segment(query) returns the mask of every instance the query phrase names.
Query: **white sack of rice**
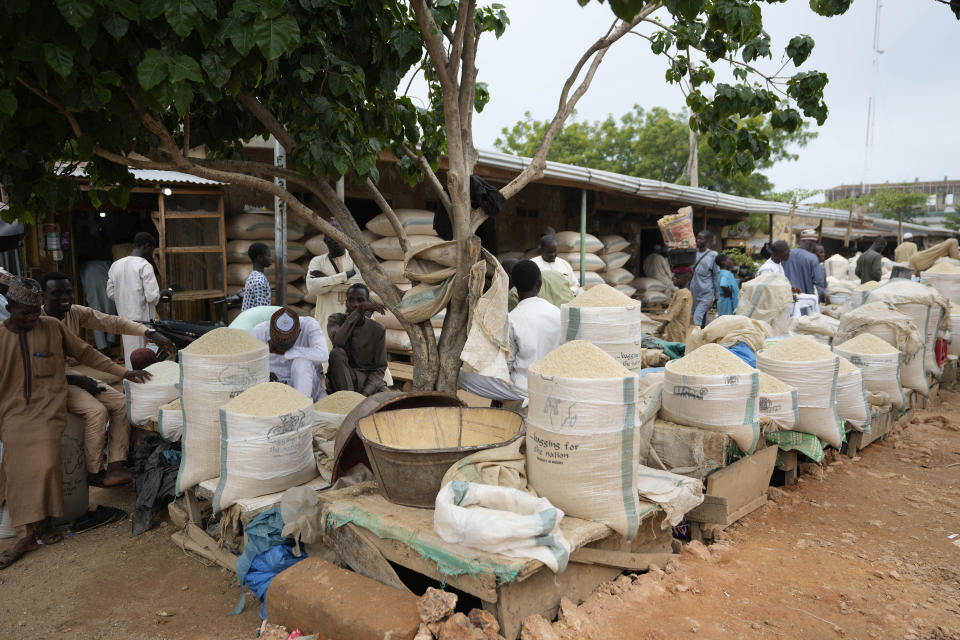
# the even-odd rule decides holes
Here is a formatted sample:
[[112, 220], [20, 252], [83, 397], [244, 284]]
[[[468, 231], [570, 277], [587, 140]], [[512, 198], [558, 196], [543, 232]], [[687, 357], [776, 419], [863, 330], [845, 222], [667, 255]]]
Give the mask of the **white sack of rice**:
[[777, 342], [757, 354], [757, 368], [798, 389], [798, 418], [794, 430], [813, 434], [835, 447], [840, 448], [845, 436], [843, 422], [837, 411], [836, 384], [840, 366], [839, 358], [827, 347], [806, 336], [793, 336]]
[[145, 370], [151, 374], [151, 379], [143, 383], [137, 383], [126, 380], [122, 381], [126, 400], [127, 417], [131, 424], [138, 425], [143, 425], [152, 420], [157, 420], [159, 408], [168, 403], [179, 396], [180, 367], [176, 362], [168, 361], [162, 361], [150, 365]]
[[787, 278], [780, 274], [770, 273], [755, 278], [743, 284], [740, 294], [736, 314], [763, 321], [770, 325], [775, 335], [783, 335], [789, 331], [789, 317], [793, 302], [792, 286]]
[[759, 380], [757, 371], [727, 349], [714, 343], [707, 343], [680, 359], [666, 363], [660, 417], [678, 424], [720, 432], [729, 435], [744, 452], [752, 454], [759, 439]]
[[220, 411], [222, 457], [220, 463], [220, 477], [213, 501], [213, 508], [216, 513], [243, 498], [252, 498], [279, 492], [308, 482], [318, 476], [312, 445], [313, 399], [282, 383], [266, 382], [248, 389], [223, 405]]
[[180, 352], [182, 386], [181, 399], [184, 417], [181, 464], [177, 480], [177, 494], [181, 493], [199, 483], [221, 475], [220, 454], [220, 408], [234, 397], [252, 387], [269, 380], [269, 354], [267, 345], [245, 331], [228, 328], [218, 328], [202, 336]]
[[639, 524], [637, 473], [639, 461], [638, 377], [598, 347], [581, 340], [565, 343], [531, 366], [529, 374], [529, 402], [526, 439], [526, 461], [529, 484], [542, 496], [571, 516], [603, 522], [628, 539], [635, 537]]
[[561, 325], [565, 341], [584, 340], [600, 348], [629, 370], [638, 373], [642, 367], [642, 323], [643, 315], [640, 302], [629, 297], [609, 285], [599, 284], [576, 296], [570, 303], [561, 306]]
[[326, 440], [335, 440], [337, 431], [345, 418], [355, 407], [365, 400], [365, 396], [359, 393], [351, 391], [338, 391], [318, 401], [314, 406], [314, 417], [313, 434]]
[[894, 408], [901, 408], [906, 400], [902, 390], [900, 373], [902, 356], [898, 350], [877, 336], [867, 333], [863, 333], [833, 348], [836, 353], [861, 369], [865, 390], [875, 394], [885, 394]]
[[859, 431], [869, 432], [871, 412], [867, 397], [867, 392], [860, 369], [844, 357], [839, 357], [839, 366], [837, 382], [837, 410], [841, 418], [849, 423]]
[[183, 414], [181, 401], [179, 398], [165, 405], [159, 409], [157, 422], [159, 434], [166, 440], [173, 442], [180, 441], [182, 436], [183, 420]]
[[937, 290], [909, 280], [895, 280], [874, 289], [867, 297], [867, 302], [885, 302], [894, 305], [899, 312], [909, 316], [922, 334], [924, 349], [923, 359], [925, 372], [940, 375], [940, 368], [936, 362], [935, 343], [938, 336], [938, 330], [943, 314], [947, 312], [945, 301], [941, 302]]
[[798, 393], [795, 388], [764, 372], [759, 372], [759, 409], [762, 427], [764, 431], [790, 430], [794, 428], [799, 418]]

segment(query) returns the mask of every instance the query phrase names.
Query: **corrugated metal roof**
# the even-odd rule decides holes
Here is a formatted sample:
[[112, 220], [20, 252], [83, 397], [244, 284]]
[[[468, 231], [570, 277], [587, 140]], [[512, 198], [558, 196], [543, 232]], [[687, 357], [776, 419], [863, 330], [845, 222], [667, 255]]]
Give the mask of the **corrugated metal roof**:
[[[206, 179], [181, 172], [174, 171], [137, 169], [128, 167], [128, 170], [133, 174], [135, 179], [140, 182], [206, 185], [220, 185], [224, 183]], [[84, 167], [79, 167], [73, 171], [72, 175], [76, 177], [88, 177]]]

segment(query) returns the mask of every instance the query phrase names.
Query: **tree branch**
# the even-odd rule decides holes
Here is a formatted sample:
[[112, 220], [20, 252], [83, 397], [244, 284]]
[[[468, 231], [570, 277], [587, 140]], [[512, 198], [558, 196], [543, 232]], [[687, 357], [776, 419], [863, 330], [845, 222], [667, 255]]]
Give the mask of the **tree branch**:
[[372, 179], [368, 177], [366, 181], [365, 185], [390, 223], [396, 234], [404, 255], [408, 253], [410, 249], [406, 232], [399, 218]]
[[412, 150], [408, 146], [401, 144], [401, 148], [408, 157], [419, 164], [424, 171], [426, 179], [434, 191], [441, 203], [448, 212], [452, 212], [452, 204], [449, 195], [443, 187], [426, 158]]
[[240, 91], [237, 97], [238, 101], [260, 122], [271, 132], [288, 154], [295, 148], [296, 144], [292, 136], [287, 132], [285, 128], [267, 108], [253, 95], [244, 89]]
[[474, 24], [473, 18], [475, 9], [475, 0], [461, 0], [458, 7], [458, 14], [455, 31], [448, 63], [449, 67], [448, 72], [451, 77], [455, 78], [458, 76], [465, 37], [468, 27]]
[[462, 68], [458, 100], [460, 117], [460, 129], [471, 170], [477, 159], [477, 154], [472, 135], [472, 118], [474, 110], [477, 70], [475, 65], [477, 48], [477, 39], [475, 35], [475, 23], [472, 18], [475, 7], [475, 2], [471, 0], [471, 18], [467, 20], [467, 24], [463, 34]]
[[440, 31], [425, 0], [411, 0], [411, 4], [421, 30], [428, 53], [432, 60], [442, 86], [446, 88], [452, 86], [452, 80], [447, 71], [448, 58], [444, 46]]

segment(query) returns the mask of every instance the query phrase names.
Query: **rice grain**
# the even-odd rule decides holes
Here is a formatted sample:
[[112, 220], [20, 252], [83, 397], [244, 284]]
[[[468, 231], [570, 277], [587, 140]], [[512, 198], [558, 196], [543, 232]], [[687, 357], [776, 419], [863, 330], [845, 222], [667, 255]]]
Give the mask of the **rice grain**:
[[141, 384], [154, 385], [163, 385], [168, 386], [180, 383], [180, 367], [177, 363], [169, 361], [160, 361], [148, 366], [145, 370], [151, 374], [151, 378]]
[[233, 413], [254, 416], [278, 416], [308, 407], [312, 404], [312, 399], [290, 386], [275, 382], [265, 382], [250, 388], [229, 401], [222, 408]]
[[882, 339], [870, 333], [863, 333], [835, 347], [840, 350], [848, 352], [868, 354], [888, 354], [897, 353], [897, 349]]
[[878, 287], [880, 283], [877, 281], [870, 281], [861, 284], [854, 289], [857, 291], [870, 291]]
[[839, 374], [847, 374], [852, 373], [858, 370], [858, 367], [851, 362], [847, 359], [839, 355]]
[[361, 402], [365, 399], [365, 395], [351, 391], [339, 391], [318, 401], [314, 406], [315, 411], [340, 415], [345, 415], [349, 413]]
[[679, 359], [668, 363], [667, 367], [673, 372], [686, 375], [722, 375], [740, 373], [752, 373], [757, 371], [726, 348], [714, 343], [708, 343]]
[[602, 350], [591, 343], [581, 340], [575, 340], [563, 344], [529, 367], [533, 371], [547, 377], [582, 378], [620, 378], [635, 375]]
[[763, 372], [760, 372], [759, 377], [759, 393], [762, 395], [785, 393], [791, 391], [792, 387], [784, 383], [777, 378]]
[[803, 362], [833, 359], [835, 355], [828, 347], [807, 336], [797, 335], [778, 342], [763, 351], [764, 355], [772, 360]]
[[162, 405], [161, 410], [170, 411], [177, 411], [182, 409], [181, 400], [182, 399], [178, 398], [163, 406]]
[[926, 270], [926, 273], [949, 274], [960, 274], [960, 268], [948, 262], [939, 262], [932, 267]]
[[606, 284], [597, 284], [574, 298], [574, 299], [567, 304], [572, 307], [620, 307], [637, 306], [639, 302], [627, 296], [616, 289]]
[[264, 348], [266, 345], [245, 331], [226, 327], [221, 327], [207, 333], [186, 347], [182, 351], [200, 355], [228, 355], [246, 353]]

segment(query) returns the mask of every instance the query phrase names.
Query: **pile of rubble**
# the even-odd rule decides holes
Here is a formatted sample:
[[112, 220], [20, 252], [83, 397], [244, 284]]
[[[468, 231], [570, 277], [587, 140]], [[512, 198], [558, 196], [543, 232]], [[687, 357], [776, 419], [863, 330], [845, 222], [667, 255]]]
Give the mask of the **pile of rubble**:
[[417, 608], [421, 623], [414, 640], [505, 640], [500, 633], [499, 623], [490, 612], [480, 609], [472, 609], [468, 615], [454, 611], [458, 600], [458, 595], [430, 587], [417, 603]]

